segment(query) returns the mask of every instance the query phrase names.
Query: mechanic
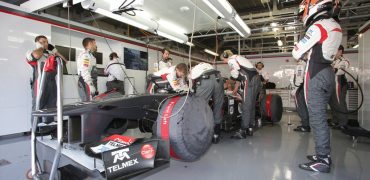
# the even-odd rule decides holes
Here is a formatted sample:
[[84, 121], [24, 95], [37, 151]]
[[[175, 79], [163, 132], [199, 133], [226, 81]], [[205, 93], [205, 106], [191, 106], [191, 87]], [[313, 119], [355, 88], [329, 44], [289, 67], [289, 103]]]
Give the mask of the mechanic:
[[263, 62], [257, 62], [255, 66], [256, 66], [257, 72], [259, 73], [261, 80], [262, 81], [264, 85], [268, 82], [269, 82], [269, 76], [268, 72], [263, 69], [264, 67], [264, 66]]
[[306, 63], [305, 61], [300, 59], [299, 61], [298, 59], [297, 65], [295, 69], [294, 74], [290, 80], [292, 88], [291, 95], [293, 97], [294, 97], [297, 113], [301, 120], [301, 125], [296, 127], [297, 128], [293, 129], [294, 131], [301, 132], [310, 132], [311, 130], [309, 124], [309, 119], [308, 112], [304, 96], [304, 92], [303, 88], [304, 84], [304, 77], [305, 73]]
[[88, 101], [92, 100], [92, 97], [96, 96], [98, 93], [97, 88], [97, 84], [94, 82], [97, 82], [97, 77], [93, 74], [97, 74], [93, 71], [96, 70], [96, 58], [91, 54], [97, 51], [97, 47], [95, 39], [89, 38], [88, 37], [83, 39], [82, 44], [85, 50], [81, 53], [79, 55], [77, 61], [77, 69], [79, 77], [78, 84], [78, 91], [81, 101]]
[[107, 91], [110, 91], [114, 89], [121, 93], [121, 94], [125, 94], [124, 89], [124, 81], [125, 77], [124, 72], [126, 69], [125, 65], [124, 64], [120, 62], [120, 58], [118, 56], [116, 52], [112, 52], [109, 56], [110, 61], [104, 71], [105, 74], [108, 75], [106, 86], [107, 86]]
[[169, 57], [170, 53], [169, 49], [167, 48], [163, 48], [161, 52], [162, 52], [162, 58], [159, 62], [159, 71], [165, 68], [168, 68], [172, 66], [172, 59]]
[[231, 74], [231, 79], [238, 81], [234, 88], [234, 92], [238, 92], [239, 86], [241, 86], [243, 90], [242, 99], [243, 99], [242, 108], [242, 119], [241, 128], [231, 137], [234, 138], [241, 139], [245, 139], [247, 135], [252, 136], [253, 134], [253, 129], [251, 123], [253, 123], [255, 119], [255, 107], [257, 95], [260, 90], [260, 85], [261, 81], [257, 71], [253, 65], [250, 61], [243, 57], [238, 55], [234, 55], [230, 50], [225, 50], [221, 56], [221, 59], [226, 63], [228, 63]]
[[223, 77], [222, 79], [220, 72], [215, 69], [211, 64], [205, 63], [201, 63], [196, 65], [191, 69], [190, 78], [193, 80], [195, 96], [204, 98], [208, 102], [212, 98], [213, 102], [213, 106], [214, 128], [214, 133], [213, 137], [212, 142], [216, 144], [220, 141], [221, 128], [220, 124], [222, 119], [222, 110], [223, 106], [224, 98]]
[[344, 47], [341, 44], [340, 46], [337, 53], [332, 65], [335, 71], [335, 83], [334, 92], [332, 95], [329, 103], [332, 111], [332, 120], [330, 124], [331, 126], [332, 124], [333, 129], [345, 129], [347, 128], [348, 118], [347, 112], [348, 112], [346, 100], [347, 88], [347, 80], [345, 74], [346, 73], [342, 70], [348, 71], [350, 65], [349, 60], [344, 57], [343, 56]]
[[[32, 67], [33, 71], [33, 76], [30, 82], [32, 93], [32, 111], [34, 111], [36, 107], [36, 99], [38, 91], [38, 86], [41, 81], [41, 77], [42, 73], [45, 73], [45, 80], [43, 92], [42, 96], [39, 103], [40, 109], [56, 107], [57, 99], [57, 92], [56, 81], [55, 77], [57, 73], [56, 71], [48, 72], [43, 71], [45, 63], [49, 56], [53, 55], [61, 57], [66, 63], [67, 61], [57, 50], [53, 45], [49, 44], [47, 37], [43, 35], [40, 35], [35, 38], [35, 43], [36, 49], [27, 51], [26, 55], [26, 59], [28, 63]], [[49, 120], [52, 121], [52, 119]]]
[[306, 156], [311, 161], [304, 164], [300, 164], [299, 167], [305, 170], [323, 172], [327, 173], [330, 172], [331, 161], [330, 154], [331, 150], [330, 145], [330, 133], [327, 121], [326, 111], [334, 85], [335, 74], [331, 64], [334, 59], [342, 39], [342, 31], [340, 25], [333, 19], [331, 14], [338, 5], [338, 1], [337, 0], [333, 9], [333, 0], [303, 0], [299, 7], [299, 11], [298, 15], [301, 19], [305, 28], [306, 28], [305, 35], [295, 46], [292, 52], [293, 58], [298, 59], [303, 58], [307, 52], [307, 65], [305, 73], [305, 80], [304, 84], [305, 98], [308, 109], [310, 125], [312, 129], [314, 138], [316, 155]]
[[[168, 68], [164, 68], [161, 70], [157, 72], [153, 73], [153, 76], [160, 77], [162, 77], [163, 80], [167, 80], [171, 87], [173, 91], [179, 92], [182, 91], [187, 91], [189, 90], [188, 86], [186, 82], [186, 78], [188, 73], [188, 69], [186, 64], [185, 63], [181, 63], [175, 66], [172, 66]], [[151, 90], [148, 91], [151, 92]]]

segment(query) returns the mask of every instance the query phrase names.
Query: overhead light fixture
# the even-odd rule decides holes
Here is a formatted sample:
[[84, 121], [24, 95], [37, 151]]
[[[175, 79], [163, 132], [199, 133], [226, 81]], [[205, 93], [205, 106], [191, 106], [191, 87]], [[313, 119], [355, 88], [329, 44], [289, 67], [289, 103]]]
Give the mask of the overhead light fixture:
[[[184, 35], [186, 31], [182, 28], [175, 25], [164, 20], [157, 23], [151, 19], [151, 15], [146, 12], [141, 13], [140, 11], [137, 15], [139, 16], [129, 17], [122, 15], [116, 14], [106, 9], [112, 8], [110, 3], [103, 1], [86, 0], [81, 2], [83, 8], [105, 16], [127, 24], [138, 28], [147, 31], [154, 33], [155, 29], [158, 35], [180, 43], [184, 43], [188, 41], [188, 36]], [[161, 26], [157, 27], [159, 23]]]
[[186, 33], [186, 31], [183, 27], [177, 26], [179, 25], [173, 24], [173, 23], [163, 19], [159, 19], [158, 22], [158, 23], [160, 26], [160, 28], [163, 27], [167, 28], [165, 29], [170, 29], [171, 31], [182, 35]]
[[235, 25], [230, 22], [227, 22], [228, 25], [237, 32], [240, 36], [245, 37], [243, 33], [241, 33], [239, 29], [235, 27]]
[[191, 47], [196, 46], [194, 44], [188, 41], [189, 42], [184, 43], [187, 45]]
[[219, 54], [208, 49], [205, 49], [204, 51], [209, 54], [215, 56], [219, 56]]
[[359, 36], [360, 39], [362, 37], [362, 33], [360, 33]]
[[157, 34], [160, 36], [162, 36], [177, 42], [182, 43], [182, 44], [186, 42], [186, 40], [181, 39], [172, 35], [165, 33], [161, 31], [157, 31]]
[[224, 0], [218, 0], [218, 1], [226, 10], [230, 15], [233, 11], [233, 8], [228, 1]]
[[25, 9], [29, 12], [32, 12], [48, 8], [49, 7], [51, 7], [55, 5], [60, 4], [64, 2], [64, 0], [46, 0], [48, 1], [42, 0], [30, 0], [25, 2], [21, 4], [20, 3], [20, 7], [24, 8]]
[[354, 48], [358, 48], [359, 46], [359, 44], [358, 44], [354, 46], [352, 47]]
[[136, 27], [145, 30], [149, 30], [149, 27], [147, 26], [132, 20], [125, 17], [117, 14], [113, 14], [113, 13], [107, 10], [99, 8], [98, 7], [95, 11], [95, 12], [108, 17], [125, 23]]
[[269, 26], [273, 27], [277, 27], [279, 25], [275, 22], [273, 22], [269, 24], [271, 25]]
[[284, 43], [280, 40], [277, 41], [278, 46], [282, 46], [283, 44]]
[[203, 2], [209, 6], [216, 14], [222, 18], [226, 18], [225, 17], [212, 3], [208, 0], [203, 0]]
[[238, 22], [238, 23], [243, 29], [247, 34], [251, 34], [251, 30], [250, 29], [241, 18], [237, 13], [235, 17], [236, 22]]
[[235, 10], [227, 0], [203, 0], [203, 2], [209, 6], [215, 13], [226, 21], [228, 25], [236, 31], [239, 35], [243, 37], [247, 37], [251, 34], [251, 30], [250, 29], [245, 23]]

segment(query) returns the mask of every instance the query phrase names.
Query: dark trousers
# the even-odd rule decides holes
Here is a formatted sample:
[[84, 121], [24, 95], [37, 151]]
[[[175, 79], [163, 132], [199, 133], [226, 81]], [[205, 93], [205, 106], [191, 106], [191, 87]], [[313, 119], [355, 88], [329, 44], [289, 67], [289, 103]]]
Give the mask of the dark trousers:
[[301, 119], [301, 122], [302, 126], [309, 126], [309, 118], [307, 106], [305, 100], [303, 86], [303, 84], [301, 84], [298, 88], [295, 95], [295, 102], [296, 108], [298, 115]]
[[241, 129], [245, 129], [249, 128], [250, 124], [253, 124], [255, 119], [255, 115], [256, 101], [259, 91], [260, 93], [261, 87], [261, 81], [259, 75], [256, 75], [248, 79], [246, 77], [242, 83], [244, 90], [243, 94], [242, 95], [243, 102], [242, 103], [242, 116]]
[[223, 81], [221, 77], [216, 77], [220, 75], [218, 75], [212, 74], [214, 75], [209, 75], [209, 79], [198, 79], [199, 85], [196, 85], [196, 87], [195, 96], [204, 98], [207, 102], [212, 98], [213, 100], [213, 109], [214, 123], [216, 124], [220, 124], [222, 119], [222, 110], [224, 99]]
[[330, 147], [330, 132], [327, 121], [327, 106], [329, 102], [332, 92], [334, 84], [334, 77], [335, 75], [333, 70], [331, 67], [327, 67], [319, 72], [312, 78], [309, 77], [305, 79], [305, 83], [304, 86], [306, 90], [305, 93], [305, 97], [307, 104], [310, 124], [313, 131], [313, 135], [315, 144], [315, 150], [317, 155], [330, 155], [331, 150]]
[[124, 87], [124, 83], [123, 81], [115, 80], [113, 81], [108, 81], [106, 82], [107, 90], [108, 91], [110, 91], [114, 89], [118, 92], [119, 92], [124, 95], [125, 94]]

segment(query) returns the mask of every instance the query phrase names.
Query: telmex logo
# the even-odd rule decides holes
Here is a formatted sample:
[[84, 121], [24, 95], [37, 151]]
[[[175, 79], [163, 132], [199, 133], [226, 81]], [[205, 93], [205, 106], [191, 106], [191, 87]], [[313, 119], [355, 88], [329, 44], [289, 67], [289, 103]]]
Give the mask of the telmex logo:
[[116, 163], [118, 160], [123, 161], [126, 157], [126, 159], [130, 159], [130, 157], [127, 153], [129, 150], [129, 148], [126, 148], [124, 149], [112, 152], [111, 155], [115, 157], [114, 158], [113, 163]]

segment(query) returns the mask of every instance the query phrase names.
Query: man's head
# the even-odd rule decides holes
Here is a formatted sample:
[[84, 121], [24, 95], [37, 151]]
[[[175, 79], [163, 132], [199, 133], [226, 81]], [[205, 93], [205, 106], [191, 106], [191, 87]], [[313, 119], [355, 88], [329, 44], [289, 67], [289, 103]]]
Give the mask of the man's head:
[[162, 52], [162, 56], [163, 60], [167, 60], [169, 58], [170, 52], [168, 48], [163, 48], [161, 52]]
[[337, 52], [336, 57], [337, 58], [341, 57], [342, 56], [344, 51], [344, 47], [341, 45], [340, 45]]
[[41, 44], [44, 49], [48, 49], [48, 44], [49, 46], [47, 37], [43, 35], [40, 35], [35, 38], [35, 43], [37, 43]]
[[97, 47], [95, 39], [87, 37], [88, 38], [85, 38], [83, 39], [82, 44], [85, 49], [90, 51], [91, 52], [95, 52], [97, 51]]
[[264, 68], [264, 64], [261, 62], [257, 62], [256, 65], [255, 65], [258, 70], [262, 70]]
[[110, 61], [111, 60], [118, 59], [119, 58], [116, 52], [112, 52], [109, 56]]
[[220, 57], [223, 62], [226, 63], [228, 62], [228, 58], [232, 56], [233, 56], [233, 52], [230, 50], [225, 50], [221, 55], [221, 57]]
[[179, 63], [181, 64], [177, 64], [175, 69], [176, 71], [176, 76], [179, 78], [184, 78], [186, 77], [188, 73], [188, 69], [186, 64], [184, 63]]

